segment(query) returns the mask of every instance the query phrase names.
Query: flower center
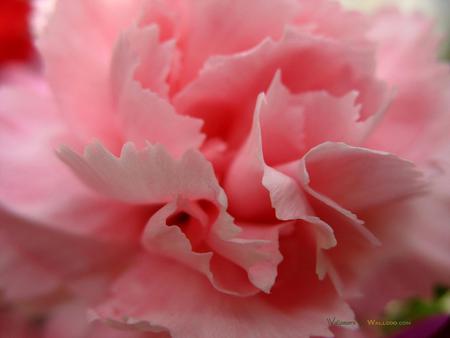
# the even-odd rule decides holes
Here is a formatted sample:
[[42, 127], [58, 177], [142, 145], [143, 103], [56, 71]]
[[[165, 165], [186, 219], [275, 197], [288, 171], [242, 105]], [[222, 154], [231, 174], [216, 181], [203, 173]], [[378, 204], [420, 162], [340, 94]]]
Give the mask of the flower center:
[[203, 200], [197, 201], [183, 201], [180, 205], [177, 211], [167, 218], [167, 226], [178, 226], [190, 241], [193, 251], [198, 252], [206, 252], [211, 250], [206, 243], [210, 228], [217, 216], [217, 209], [211, 202]]

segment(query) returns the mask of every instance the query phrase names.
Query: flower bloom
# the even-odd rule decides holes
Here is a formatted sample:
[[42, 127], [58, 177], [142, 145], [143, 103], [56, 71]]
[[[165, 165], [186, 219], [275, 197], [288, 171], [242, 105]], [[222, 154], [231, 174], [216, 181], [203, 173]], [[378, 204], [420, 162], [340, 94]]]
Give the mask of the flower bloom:
[[[390, 11], [373, 18], [342, 10], [335, 2], [313, 0], [244, 1], [230, 0], [161, 1], [60, 0], [37, 43], [45, 68], [44, 74], [30, 74], [0, 88], [0, 285], [6, 302], [13, 304], [77, 302], [88, 308], [89, 318], [104, 321], [136, 337], [143, 331], [151, 337], [198, 338], [245, 337], [280, 338], [334, 335], [326, 318], [356, 323], [353, 309], [377, 309], [390, 297], [398, 294], [398, 282], [409, 292], [421, 292], [435, 282], [449, 282], [448, 223], [448, 163], [442, 160], [449, 150], [449, 69], [434, 58], [436, 43], [430, 24], [419, 17], [404, 17]], [[408, 277], [425, 268], [430, 272], [414, 279]], [[413, 267], [405, 257], [416, 259]]]

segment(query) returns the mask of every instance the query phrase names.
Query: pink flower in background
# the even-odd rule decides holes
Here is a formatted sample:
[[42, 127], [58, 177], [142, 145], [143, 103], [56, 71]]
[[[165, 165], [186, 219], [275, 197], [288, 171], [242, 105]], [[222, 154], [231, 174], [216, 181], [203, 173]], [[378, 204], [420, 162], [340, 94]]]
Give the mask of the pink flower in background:
[[76, 320], [81, 312], [112, 325], [109, 329], [138, 338], [143, 331], [151, 337], [286, 337], [333, 336], [327, 317], [352, 322], [357, 314], [376, 312], [391, 298], [425, 291], [436, 282], [449, 283], [449, 191], [448, 180], [450, 77], [448, 67], [435, 61], [436, 42], [430, 24], [419, 17], [403, 17], [391, 11], [372, 17], [342, 10], [335, 2], [306, 0], [248, 1], [157, 1], [59, 0], [37, 43], [44, 65], [43, 74], [20, 75], [20, 81], [5, 81], [0, 88], [0, 285], [6, 303], [15, 304], [45, 303], [47, 310], [75, 300], [81, 304], [78, 309], [48, 310], [49, 326], [45, 331], [78, 326], [81, 337], [101, 336], [97, 328]]
[[27, 20], [30, 10], [28, 2], [20, 0], [3, 0], [0, 4], [0, 68], [7, 64], [23, 62], [31, 59], [32, 55], [32, 51], [31, 40], [27, 24]]

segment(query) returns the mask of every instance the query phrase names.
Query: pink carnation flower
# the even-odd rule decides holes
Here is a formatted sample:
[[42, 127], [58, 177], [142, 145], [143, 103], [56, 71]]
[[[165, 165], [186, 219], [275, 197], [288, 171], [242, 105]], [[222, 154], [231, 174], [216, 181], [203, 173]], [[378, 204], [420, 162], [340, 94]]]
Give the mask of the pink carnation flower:
[[[35, 303], [53, 305], [67, 300], [81, 302], [91, 318], [101, 320], [131, 337], [141, 337], [142, 330], [151, 337], [196, 338], [222, 338], [229, 337], [290, 338], [333, 335], [330, 318], [356, 324], [355, 315], [379, 311], [388, 299], [425, 291], [435, 282], [450, 283], [449, 220], [450, 193], [448, 155], [450, 151], [450, 75], [448, 67], [435, 61], [436, 40], [430, 24], [418, 16], [404, 17], [389, 11], [373, 17], [343, 10], [334, 2], [320, 0], [226, 1], [221, 0], [161, 1], [59, 0], [48, 24], [37, 43], [44, 66], [44, 74], [6, 76], [0, 91], [0, 284], [5, 301], [11, 304]], [[71, 326], [71, 315], [50, 316], [50, 327]], [[86, 329], [85, 337], [97, 336], [95, 327]]]

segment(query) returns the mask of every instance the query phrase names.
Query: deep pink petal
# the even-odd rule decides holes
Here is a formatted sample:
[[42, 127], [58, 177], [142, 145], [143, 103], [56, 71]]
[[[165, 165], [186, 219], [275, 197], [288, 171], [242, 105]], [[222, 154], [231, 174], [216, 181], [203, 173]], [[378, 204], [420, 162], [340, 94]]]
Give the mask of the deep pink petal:
[[[260, 219], [270, 223], [278, 223], [277, 219], [285, 221], [294, 220], [303, 220], [297, 226], [303, 227], [315, 234], [318, 252], [323, 249], [328, 249], [336, 244], [332, 228], [317, 217], [310, 206], [302, 189], [295, 179], [266, 164], [265, 159], [262, 134], [266, 128], [271, 128], [272, 124], [262, 125], [268, 120], [264, 120], [263, 116], [271, 112], [271, 104], [262, 93], [258, 99], [254, 115], [252, 130], [245, 144], [232, 163], [225, 181], [225, 189], [230, 199], [230, 212], [241, 219], [256, 220]], [[323, 267], [317, 255], [317, 264], [316, 268], [319, 275], [323, 275]]]
[[365, 119], [379, 111], [385, 106], [386, 96], [385, 86], [374, 78], [374, 65], [370, 57], [371, 51], [365, 48], [356, 48], [350, 49], [343, 43], [293, 30], [287, 30], [283, 38], [278, 41], [267, 39], [251, 50], [229, 56], [211, 57], [197, 78], [174, 97], [174, 105], [180, 113], [202, 118], [205, 122], [203, 131], [210, 137], [218, 137], [228, 141], [230, 148], [234, 149], [242, 143], [251, 127], [252, 113], [257, 95], [268, 88], [276, 71], [281, 69], [282, 81], [288, 89], [295, 93], [316, 90], [324, 90], [335, 96], [341, 96], [355, 90], [359, 92], [357, 103], [362, 103], [361, 119]]
[[[231, 272], [223, 269], [216, 270], [212, 266], [213, 252], [204, 250], [200, 252], [194, 250], [192, 240], [205, 241], [199, 236], [206, 237], [198, 233], [194, 239], [188, 238], [180, 228], [187, 225], [179, 224], [169, 224], [168, 220], [172, 215], [194, 207], [189, 201], [179, 200], [168, 204], [162, 208], [152, 216], [144, 231], [142, 239], [143, 246], [149, 251], [170, 258], [198, 271], [206, 276], [210, 281], [214, 287], [223, 292], [236, 295], [247, 295], [256, 293], [258, 291], [244, 278], [230, 279], [224, 280], [222, 273], [229, 273]], [[207, 220], [202, 225], [201, 220], [194, 220], [201, 224], [196, 225], [202, 228], [204, 232], [209, 231]], [[200, 228], [197, 232], [203, 231]], [[232, 275], [236, 271], [231, 271]], [[187, 216], [193, 218], [193, 215]]]

